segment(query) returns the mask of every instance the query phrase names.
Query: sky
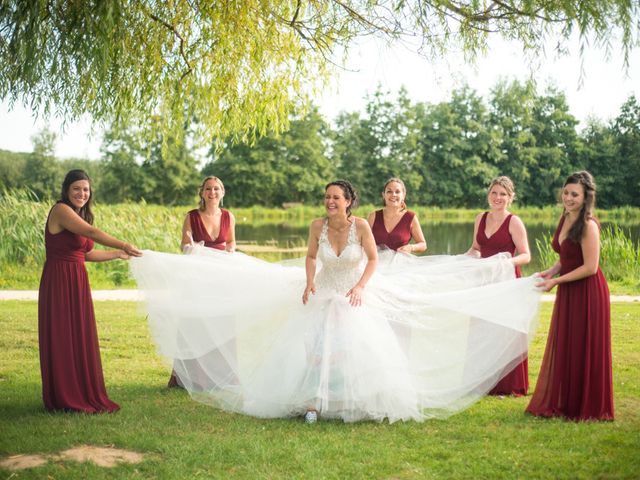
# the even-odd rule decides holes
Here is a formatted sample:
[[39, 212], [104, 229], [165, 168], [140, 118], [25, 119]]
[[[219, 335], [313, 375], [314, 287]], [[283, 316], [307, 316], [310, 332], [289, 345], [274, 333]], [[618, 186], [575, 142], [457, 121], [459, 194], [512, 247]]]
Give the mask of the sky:
[[[629, 59], [630, 67], [625, 71], [620, 49], [613, 51], [608, 57], [603, 49], [587, 48], [581, 60], [577, 40], [569, 43], [569, 55], [558, 57], [551, 46], [547, 47], [547, 55], [527, 61], [520, 46], [495, 37], [491, 40], [488, 53], [478, 59], [475, 65], [466, 64], [461, 54], [451, 52], [441, 59], [427, 59], [417, 54], [411, 45], [399, 43], [390, 46], [380, 39], [371, 38], [362, 41], [351, 49], [346, 68], [337, 72], [333, 80], [315, 101], [326, 118], [332, 120], [341, 111], [360, 111], [366, 104], [366, 96], [373, 93], [379, 87], [395, 96], [403, 85], [412, 100], [433, 103], [449, 100], [452, 91], [466, 83], [486, 99], [492, 87], [501, 79], [525, 81], [531, 77], [538, 82], [538, 93], [543, 92], [546, 85], [554, 85], [566, 94], [570, 111], [583, 125], [590, 116], [606, 121], [617, 116], [623, 103], [632, 94], [640, 99], [640, 47], [633, 50]], [[11, 109], [6, 101], [0, 105], [0, 149], [27, 152], [32, 150], [31, 137], [46, 126], [58, 134], [56, 156], [60, 158], [78, 157], [95, 159], [100, 158], [101, 131], [92, 131], [89, 119], [63, 126], [60, 118], [38, 118], [27, 108], [18, 104]]]

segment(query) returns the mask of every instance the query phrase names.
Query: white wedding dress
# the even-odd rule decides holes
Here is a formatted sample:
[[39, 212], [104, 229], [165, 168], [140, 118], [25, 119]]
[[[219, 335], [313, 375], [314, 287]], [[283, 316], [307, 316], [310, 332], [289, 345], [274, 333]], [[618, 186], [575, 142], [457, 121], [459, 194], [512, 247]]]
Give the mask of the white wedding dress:
[[305, 306], [301, 300], [305, 284], [305, 268], [290, 263], [274, 264], [241, 254], [196, 247], [190, 256], [145, 251], [143, 257], [131, 259], [131, 270], [145, 296], [149, 322], [160, 353], [168, 359], [192, 398], [224, 409], [258, 417], [287, 417], [301, 415], [309, 408], [317, 409], [321, 418], [337, 418], [348, 422], [364, 420], [390, 421], [444, 417], [461, 410], [485, 394], [526, 355], [528, 341], [536, 326], [540, 296], [532, 278], [514, 279], [514, 268], [505, 256], [477, 259], [464, 256], [419, 257], [382, 251], [378, 269], [365, 288], [362, 307], [351, 307], [345, 293], [358, 282], [367, 259], [357, 239], [354, 221], [346, 248], [337, 256], [328, 241], [326, 220], [319, 241], [316, 293]]

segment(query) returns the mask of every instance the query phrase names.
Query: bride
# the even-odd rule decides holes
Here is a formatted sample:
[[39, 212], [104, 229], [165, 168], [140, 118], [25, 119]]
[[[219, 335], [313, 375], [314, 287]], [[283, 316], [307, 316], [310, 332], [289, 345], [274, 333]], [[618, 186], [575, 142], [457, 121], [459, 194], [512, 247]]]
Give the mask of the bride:
[[[351, 214], [357, 203], [356, 193], [349, 182], [337, 181], [327, 184], [324, 202], [327, 217], [311, 222], [305, 269], [294, 265], [265, 262], [242, 254], [195, 248], [192, 256], [151, 252], [132, 260], [131, 269], [144, 295], [152, 332], [161, 354], [174, 363], [176, 374], [194, 399], [227, 410], [263, 418], [303, 416], [308, 423], [319, 417], [341, 419], [347, 422], [366, 420], [384, 421], [413, 420], [448, 416], [470, 405], [485, 394], [526, 355], [528, 341], [536, 326], [540, 294], [533, 278], [515, 279], [512, 265], [504, 255], [480, 260], [464, 256], [413, 257], [403, 253], [383, 252], [383, 261], [377, 270], [378, 254], [368, 222]], [[298, 294], [307, 279], [301, 302]]]

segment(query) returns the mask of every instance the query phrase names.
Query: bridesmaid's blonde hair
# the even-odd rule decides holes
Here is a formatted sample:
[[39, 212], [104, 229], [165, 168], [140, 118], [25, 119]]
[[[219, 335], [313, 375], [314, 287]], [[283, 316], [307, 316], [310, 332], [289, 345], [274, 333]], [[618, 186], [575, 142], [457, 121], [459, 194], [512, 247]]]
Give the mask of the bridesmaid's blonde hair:
[[507, 192], [510, 197], [509, 205], [514, 201], [516, 197], [514, 184], [511, 179], [507, 176], [500, 176], [493, 179], [490, 184], [487, 191], [487, 195], [490, 193], [492, 188], [497, 185], [503, 187]]
[[[217, 182], [221, 187], [223, 192], [225, 191], [224, 185], [222, 181], [218, 177], [214, 176], [208, 176], [203, 179], [201, 186], [199, 188], [199, 210], [204, 212], [205, 208], [205, 204], [204, 200], [202, 196], [204, 189], [205, 185], [209, 180], [213, 180]], [[222, 207], [222, 199], [220, 204]]]

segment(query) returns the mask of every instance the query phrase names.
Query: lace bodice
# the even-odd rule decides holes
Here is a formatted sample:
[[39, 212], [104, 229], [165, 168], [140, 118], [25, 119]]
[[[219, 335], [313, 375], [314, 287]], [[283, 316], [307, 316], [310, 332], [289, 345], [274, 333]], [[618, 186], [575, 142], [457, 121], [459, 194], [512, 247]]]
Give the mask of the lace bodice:
[[319, 240], [319, 246], [318, 257], [322, 264], [322, 268], [316, 277], [316, 287], [320, 290], [331, 290], [339, 293], [344, 294], [355, 285], [360, 278], [363, 272], [366, 259], [362, 247], [357, 238], [355, 219], [349, 229], [347, 245], [338, 257], [328, 241], [328, 222], [325, 218]]

